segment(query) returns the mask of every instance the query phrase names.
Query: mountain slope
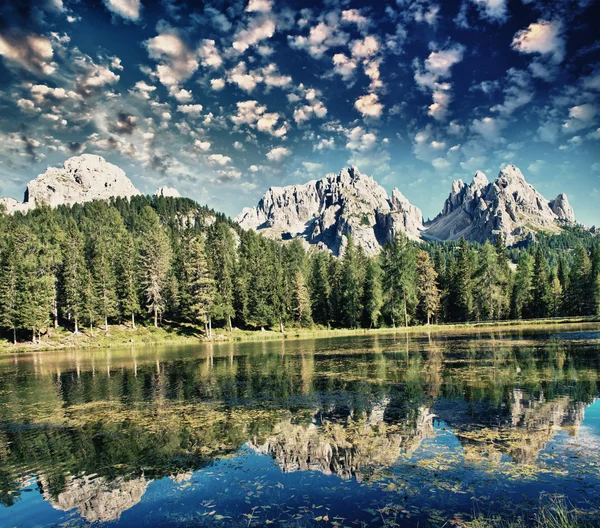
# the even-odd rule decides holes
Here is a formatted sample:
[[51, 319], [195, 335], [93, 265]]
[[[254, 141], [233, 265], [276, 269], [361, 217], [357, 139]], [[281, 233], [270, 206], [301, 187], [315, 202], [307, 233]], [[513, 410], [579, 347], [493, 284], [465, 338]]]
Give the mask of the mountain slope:
[[235, 220], [245, 229], [254, 229], [271, 238], [284, 240], [299, 237], [312, 244], [327, 248], [337, 255], [342, 251], [346, 240], [345, 235], [351, 234], [357, 243], [369, 254], [377, 253], [383, 244], [397, 232], [404, 232], [410, 239], [419, 240], [422, 227], [422, 213], [414, 206], [396, 189], [390, 198], [384, 188], [375, 182], [373, 178], [362, 174], [354, 167], [344, 169], [338, 174], [330, 174], [319, 180], [314, 180], [302, 185], [269, 188], [256, 207], [245, 208]]
[[41, 175], [28, 183], [22, 203], [10, 198], [0, 199], [0, 203], [10, 215], [18, 210], [24, 213], [40, 204], [44, 204], [54, 207], [61, 205], [71, 205], [75, 203], [83, 203], [95, 200], [104, 200], [114, 197], [128, 198], [141, 194], [127, 177], [122, 169], [106, 161], [103, 157], [89, 154], [84, 154], [66, 160], [61, 168], [50, 167]]
[[512, 164], [501, 170], [495, 182], [489, 183], [485, 175], [479, 171], [475, 174], [472, 182], [469, 186], [459, 179], [453, 182], [451, 192], [440, 214], [425, 226], [424, 238], [443, 240], [458, 240], [463, 237], [472, 241], [482, 242], [495, 239], [501, 233], [506, 245], [511, 245], [530, 236], [537, 231], [560, 232], [561, 226], [575, 221], [574, 213], [565, 194], [561, 193], [555, 200], [548, 201], [527, 182], [519, 169]]

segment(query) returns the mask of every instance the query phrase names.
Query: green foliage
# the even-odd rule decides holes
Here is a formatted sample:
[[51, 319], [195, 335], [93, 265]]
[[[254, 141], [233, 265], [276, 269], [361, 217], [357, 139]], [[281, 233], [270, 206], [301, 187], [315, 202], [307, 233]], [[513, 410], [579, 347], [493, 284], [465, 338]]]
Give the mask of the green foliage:
[[[340, 258], [314, 248], [308, 254], [301, 240], [282, 243], [242, 229], [228, 219], [186, 199], [141, 197], [33, 210], [26, 215], [0, 216], [0, 329], [12, 340], [25, 337], [36, 340], [59, 324], [76, 333], [86, 325], [92, 333], [95, 326], [127, 322], [134, 328], [137, 318], [158, 325], [160, 319], [172, 325], [206, 323], [209, 336], [212, 323], [224, 327], [284, 329], [285, 325], [353, 328], [407, 325], [431, 322], [457, 322], [592, 315], [600, 313], [600, 252], [596, 238], [578, 228], [568, 228], [555, 237], [540, 234], [536, 245], [506, 249], [499, 235], [495, 245], [462, 242], [412, 242], [400, 234], [384, 246], [380, 254], [367, 256], [350, 235]], [[509, 261], [518, 259], [516, 270]]]

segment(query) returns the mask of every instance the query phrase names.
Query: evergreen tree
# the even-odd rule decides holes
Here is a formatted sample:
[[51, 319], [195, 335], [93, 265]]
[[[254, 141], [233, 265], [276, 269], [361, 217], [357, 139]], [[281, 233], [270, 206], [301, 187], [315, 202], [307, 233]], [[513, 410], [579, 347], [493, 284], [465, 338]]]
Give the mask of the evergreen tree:
[[591, 263], [586, 249], [581, 244], [575, 251], [572, 265], [570, 270], [567, 297], [568, 313], [571, 315], [583, 316], [591, 314], [593, 310], [590, 298], [590, 289]]
[[556, 272], [551, 273], [550, 286], [550, 299], [549, 312], [550, 316], [555, 317], [560, 315], [563, 297], [563, 289], [560, 281]]
[[352, 236], [348, 234], [347, 242], [342, 260], [341, 277], [341, 300], [342, 318], [345, 325], [350, 328], [356, 328], [360, 322], [362, 310], [362, 287], [360, 263], [360, 257]]
[[331, 319], [331, 286], [329, 280], [328, 266], [329, 260], [327, 253], [319, 251], [313, 254], [311, 261], [310, 290], [311, 292], [311, 309], [313, 317], [315, 323], [328, 327]]
[[185, 303], [182, 307], [185, 315], [193, 322], [200, 322], [204, 324], [207, 337], [211, 337], [210, 324], [211, 311], [214, 298], [214, 283], [207, 262], [205, 248], [205, 241], [203, 235], [197, 235], [189, 233], [184, 239], [182, 248], [184, 269], [183, 273], [182, 298], [185, 298]]
[[19, 246], [17, 237], [15, 235], [16, 226], [10, 225], [10, 231], [0, 252], [0, 326], [11, 330], [13, 334], [13, 344], [17, 342], [16, 332], [19, 325], [19, 295], [20, 253], [21, 249]]
[[216, 221], [208, 231], [207, 242], [208, 254], [210, 257], [211, 268], [215, 284], [215, 299], [213, 312], [214, 318], [226, 320], [230, 331], [232, 330], [232, 319], [235, 315], [234, 306], [234, 275], [236, 262], [235, 249], [235, 241], [228, 225], [221, 221]]
[[153, 314], [154, 326], [158, 327], [158, 319], [165, 307], [165, 292], [171, 261], [172, 251], [169, 239], [159, 221], [157, 214], [149, 207], [145, 207], [140, 216], [140, 224], [142, 228], [140, 235], [141, 240], [140, 251], [140, 268], [141, 282], [148, 311]]
[[79, 334], [79, 323], [85, 311], [84, 293], [85, 289], [83, 282], [85, 275], [86, 264], [85, 261], [83, 237], [76, 224], [72, 218], [68, 218], [66, 226], [65, 237], [63, 243], [63, 263], [61, 272], [62, 298], [63, 308], [67, 319], [72, 322], [75, 334]]
[[367, 260], [364, 284], [363, 304], [364, 310], [363, 320], [366, 327], [370, 328], [378, 326], [381, 315], [381, 310], [383, 305], [382, 282], [382, 271], [376, 259], [371, 258]]
[[306, 286], [302, 272], [298, 269], [296, 272], [295, 287], [292, 297], [295, 317], [296, 321], [302, 326], [309, 327], [313, 324], [311, 309], [311, 304], [309, 292]]
[[456, 309], [456, 316], [459, 321], [468, 321], [471, 316], [473, 308], [473, 265], [469, 247], [465, 239], [462, 238], [458, 251], [455, 274], [452, 279], [451, 294], [455, 297]]
[[538, 246], [535, 253], [533, 269], [532, 284], [532, 289], [531, 304], [527, 312], [534, 318], [546, 318], [550, 310], [551, 300], [551, 295], [550, 291], [551, 285], [548, 274], [546, 259], [540, 246]]
[[600, 315], [600, 244], [596, 243], [592, 248], [590, 255], [590, 305], [589, 309], [590, 315]]
[[135, 316], [140, 313], [139, 286], [138, 271], [139, 255], [133, 235], [127, 232], [122, 235], [116, 260], [117, 268], [117, 281], [118, 285], [117, 289], [119, 309], [122, 316], [130, 318], [132, 329], [136, 328]]
[[518, 319], [530, 317], [528, 310], [531, 305], [532, 293], [533, 267], [533, 259], [529, 253], [523, 252], [520, 257], [517, 267], [514, 283], [511, 301], [511, 318]]
[[437, 313], [440, 307], [440, 293], [437, 282], [437, 274], [430, 259], [429, 254], [425, 251], [419, 250], [416, 255], [416, 267], [417, 287], [418, 307], [421, 312], [425, 316], [426, 324], [429, 325], [432, 317]]
[[416, 279], [416, 269], [414, 251], [405, 235], [398, 233], [393, 240], [384, 245], [382, 253], [383, 286], [384, 298], [384, 311], [391, 320], [394, 327], [401, 321], [407, 327], [409, 322], [409, 315], [417, 304]]

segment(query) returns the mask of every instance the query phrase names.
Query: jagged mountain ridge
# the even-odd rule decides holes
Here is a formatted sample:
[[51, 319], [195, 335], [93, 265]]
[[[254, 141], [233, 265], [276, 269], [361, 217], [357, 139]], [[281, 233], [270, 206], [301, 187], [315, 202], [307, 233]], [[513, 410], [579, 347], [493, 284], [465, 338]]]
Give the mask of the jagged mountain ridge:
[[396, 188], [391, 196], [371, 177], [361, 174], [356, 167], [344, 168], [339, 174], [329, 174], [322, 179], [310, 181], [304, 184], [284, 187], [271, 187], [255, 207], [245, 208], [235, 220], [245, 229], [254, 229], [271, 238], [287, 239], [299, 237], [311, 244], [329, 248], [336, 255], [343, 251], [347, 235], [351, 233], [357, 243], [369, 254], [377, 253], [382, 245], [398, 231], [405, 233], [410, 239], [418, 240], [423, 227], [421, 211], [410, 203]]
[[537, 230], [559, 232], [562, 225], [575, 222], [574, 213], [564, 193], [559, 194], [556, 199], [548, 201], [526, 181], [521, 171], [512, 164], [501, 170], [495, 181], [489, 183], [484, 173], [477, 171], [471, 184], [467, 184], [460, 180], [454, 180], [449, 196], [440, 214], [427, 224], [424, 233], [425, 238], [444, 240], [458, 240], [464, 237], [469, 240], [480, 242], [495, 239], [500, 233], [506, 244], [511, 245], [529, 236]]
[[575, 222], [574, 213], [565, 194], [561, 193], [554, 200], [548, 201], [527, 182], [519, 169], [511, 164], [501, 170], [496, 180], [490, 183], [483, 172], [477, 171], [470, 185], [455, 179], [441, 213], [431, 221], [423, 224], [421, 212], [395, 188], [390, 199], [384, 189], [370, 177], [362, 175], [355, 167], [344, 169], [337, 175], [331, 174], [320, 180], [315, 180], [302, 185], [270, 188], [255, 208], [245, 208], [235, 221], [247, 229], [254, 229], [272, 238], [287, 238], [300, 237], [310, 243], [326, 247], [338, 255], [345, 244], [345, 235], [352, 234], [356, 242], [369, 254], [377, 253], [383, 244], [398, 232], [404, 232], [412, 240], [458, 240], [463, 237], [471, 241], [495, 240], [501, 234], [506, 245], [510, 245], [533, 236], [536, 231], [560, 232], [562, 226]]
[[[0, 205], [10, 214], [17, 212], [25, 213], [40, 204], [56, 207], [60, 205], [70, 205], [98, 200], [106, 200], [117, 197], [128, 198], [142, 194], [133, 184], [122, 169], [108, 162], [102, 156], [87, 154], [68, 158], [64, 163], [62, 168], [50, 167], [44, 172], [28, 183], [22, 203], [12, 198], [0, 198]], [[178, 190], [164, 186], [158, 189], [155, 194], [159, 196], [180, 197]]]

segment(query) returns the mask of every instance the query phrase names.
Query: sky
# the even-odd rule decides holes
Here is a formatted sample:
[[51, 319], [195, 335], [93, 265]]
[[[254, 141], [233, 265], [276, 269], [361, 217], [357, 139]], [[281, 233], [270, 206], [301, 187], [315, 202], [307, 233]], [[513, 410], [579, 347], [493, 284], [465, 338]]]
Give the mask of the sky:
[[0, 9], [0, 195], [21, 199], [27, 182], [50, 166], [59, 166], [66, 158], [83, 153], [98, 154], [122, 168], [141, 192], [150, 193], [163, 184], [175, 187], [180, 193], [231, 216], [256, 203], [269, 187], [304, 183], [353, 164], [391, 191], [395, 186], [431, 219], [441, 210], [454, 178], [470, 182], [475, 171], [483, 170], [491, 181], [506, 164], [518, 165], [529, 182], [549, 200], [566, 191], [580, 223], [600, 225], [600, 87], [600, 2], [592, 0], [399, 0], [376, 1], [330, 0], [315, 1], [247, 0], [193, 2], [178, 0], [3, 0]]

